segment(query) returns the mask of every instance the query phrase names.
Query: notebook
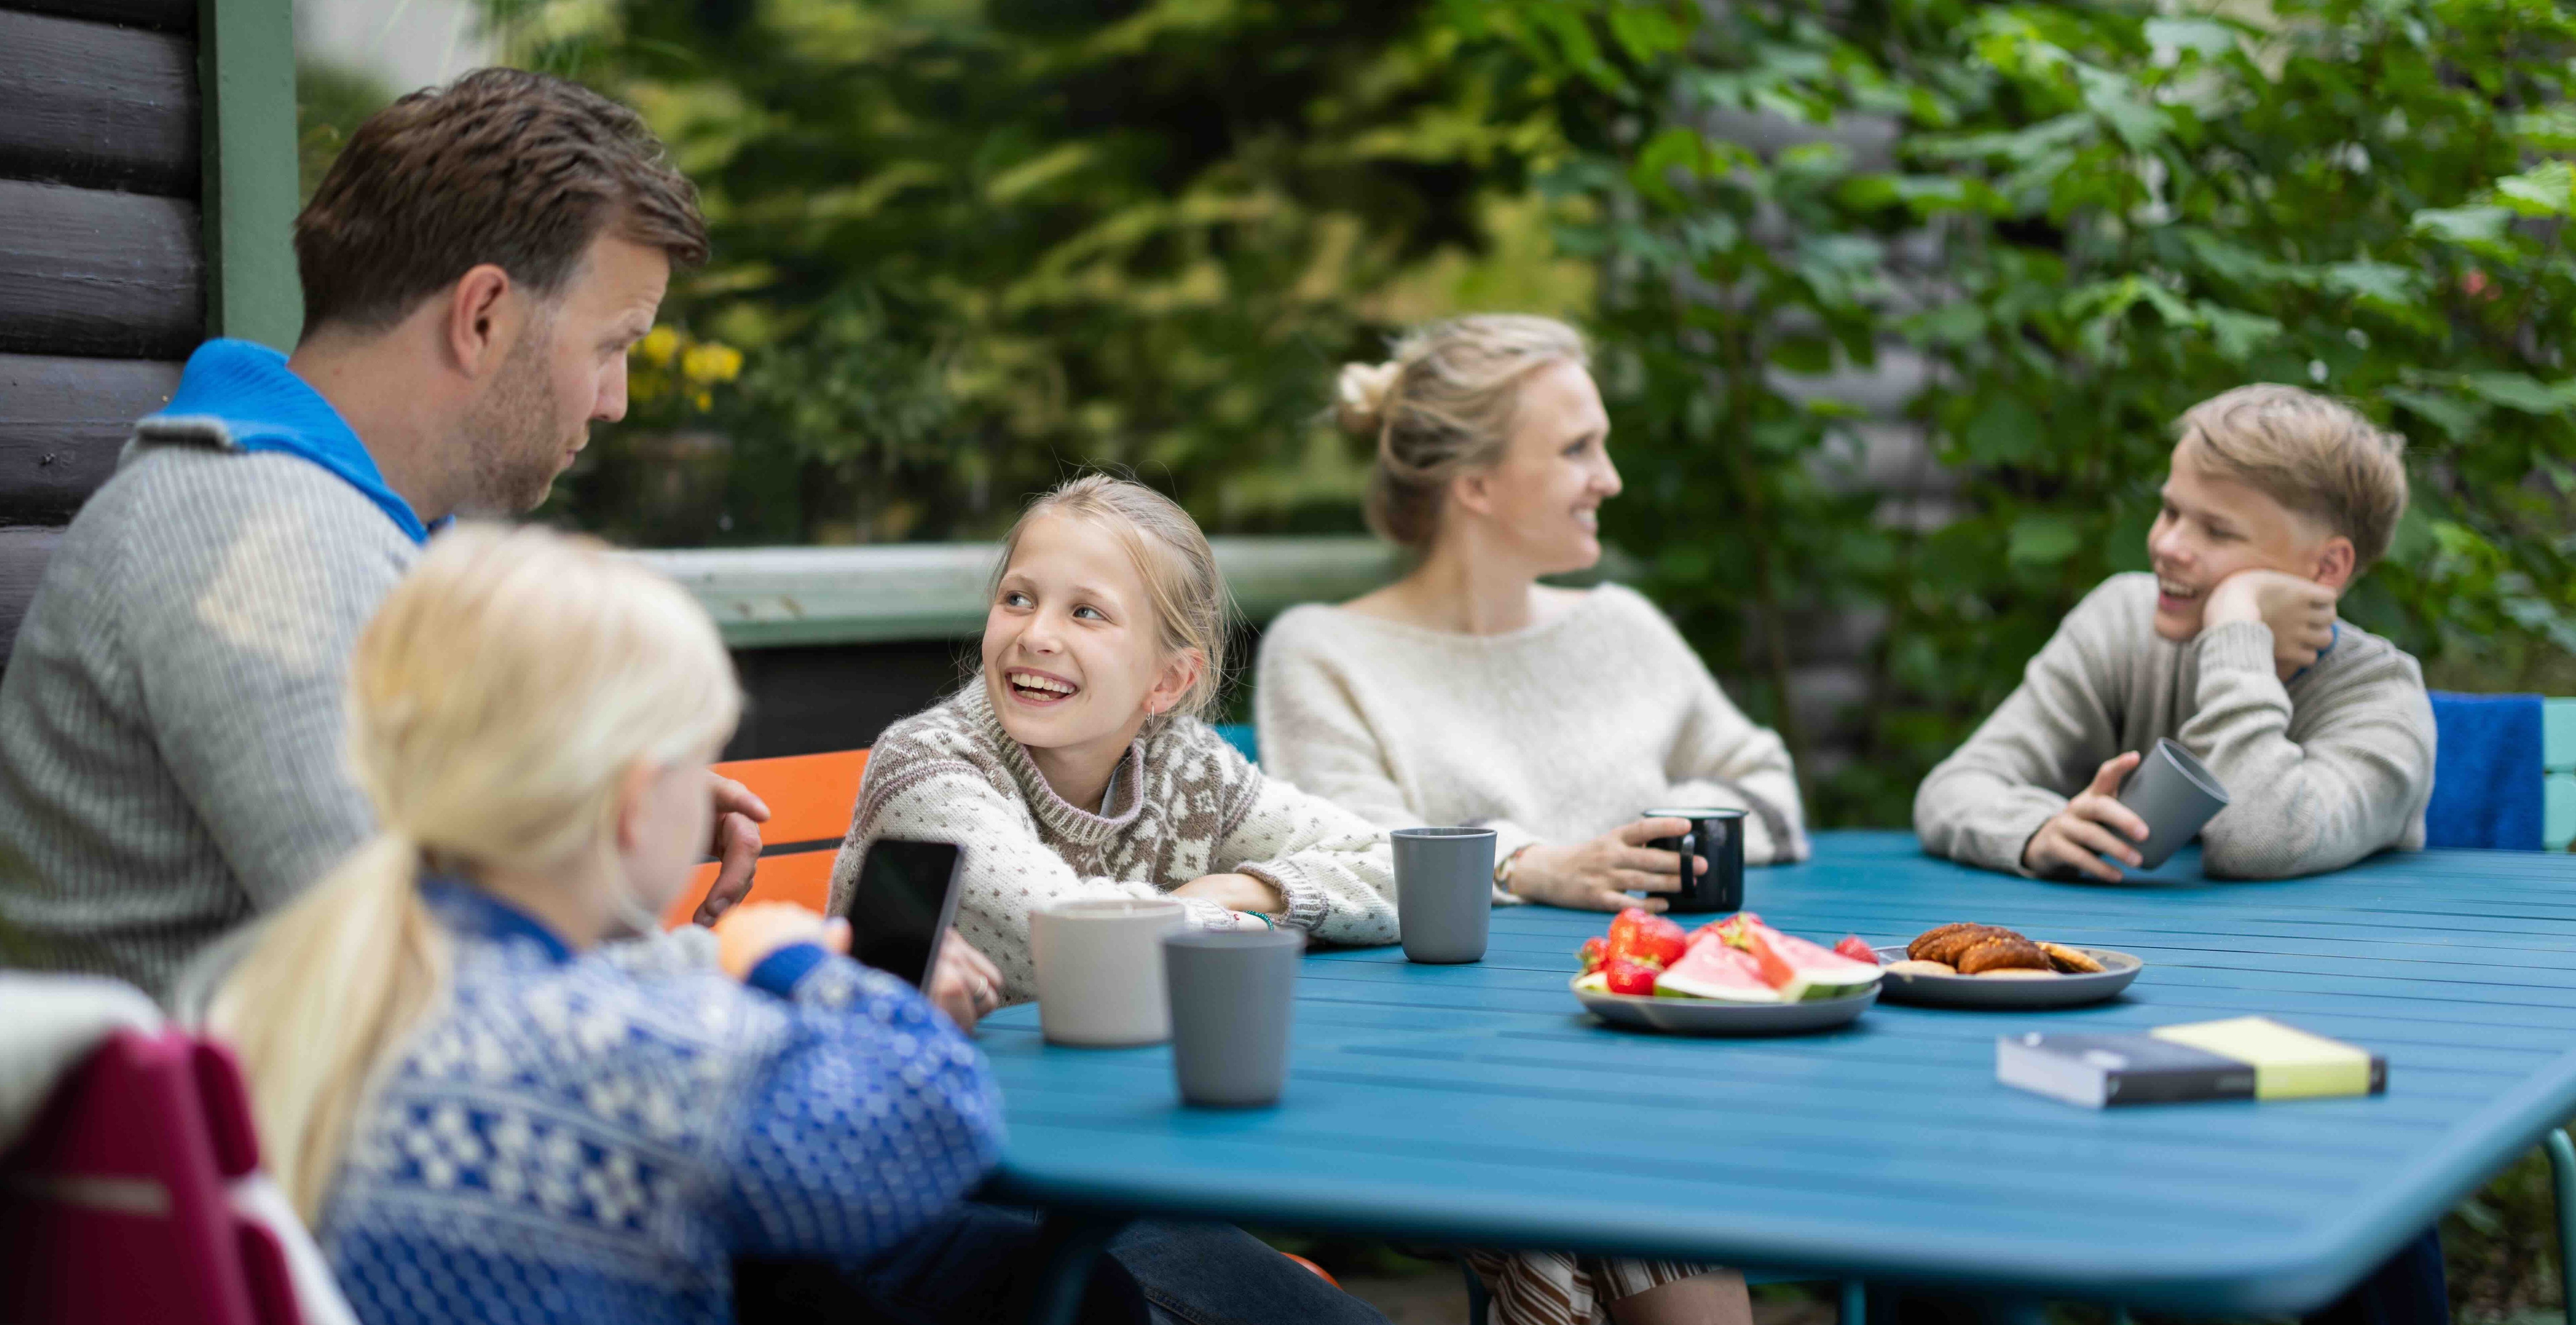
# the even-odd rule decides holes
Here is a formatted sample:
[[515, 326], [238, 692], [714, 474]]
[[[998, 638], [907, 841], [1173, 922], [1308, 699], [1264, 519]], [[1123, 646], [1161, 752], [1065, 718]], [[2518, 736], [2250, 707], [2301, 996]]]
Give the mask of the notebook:
[[2378, 1094], [2386, 1089], [2386, 1059], [2361, 1049], [2259, 1016], [2155, 1028], [2146, 1035], [2095, 1035], [2034, 1032], [1997, 1038], [1997, 1079], [2004, 1084], [2088, 1107], [2217, 1099], [2285, 1099]]

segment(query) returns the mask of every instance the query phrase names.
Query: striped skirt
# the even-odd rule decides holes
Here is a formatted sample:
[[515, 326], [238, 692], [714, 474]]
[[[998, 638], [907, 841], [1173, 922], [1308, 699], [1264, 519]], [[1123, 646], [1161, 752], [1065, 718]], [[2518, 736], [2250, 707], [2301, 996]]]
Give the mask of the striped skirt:
[[1718, 1267], [1674, 1261], [1607, 1257], [1558, 1252], [1501, 1252], [1470, 1250], [1461, 1253], [1492, 1296], [1491, 1325], [1602, 1325], [1609, 1320], [1609, 1304], [1663, 1284], [1714, 1272]]

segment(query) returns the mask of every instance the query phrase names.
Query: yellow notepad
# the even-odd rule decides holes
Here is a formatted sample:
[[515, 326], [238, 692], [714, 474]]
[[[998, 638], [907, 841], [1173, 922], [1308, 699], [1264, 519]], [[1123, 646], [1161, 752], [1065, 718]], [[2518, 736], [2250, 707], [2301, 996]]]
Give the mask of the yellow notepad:
[[2364, 1050], [2257, 1016], [2160, 1027], [2149, 1032], [2156, 1038], [2182, 1044], [2254, 1065], [2256, 1072], [2256, 1099], [2277, 1099], [2370, 1094], [2385, 1087], [2385, 1062]]

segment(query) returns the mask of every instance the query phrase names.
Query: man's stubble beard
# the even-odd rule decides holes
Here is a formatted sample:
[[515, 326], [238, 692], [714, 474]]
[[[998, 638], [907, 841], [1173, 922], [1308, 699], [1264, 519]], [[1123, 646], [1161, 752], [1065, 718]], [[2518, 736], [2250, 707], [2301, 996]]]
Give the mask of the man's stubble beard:
[[553, 333], [552, 318], [529, 325], [512, 349], [488, 393], [467, 418], [465, 442], [470, 464], [470, 491], [458, 509], [462, 515], [511, 516], [530, 512], [545, 501], [560, 470], [560, 457], [567, 443], [553, 433], [557, 402], [545, 353]]

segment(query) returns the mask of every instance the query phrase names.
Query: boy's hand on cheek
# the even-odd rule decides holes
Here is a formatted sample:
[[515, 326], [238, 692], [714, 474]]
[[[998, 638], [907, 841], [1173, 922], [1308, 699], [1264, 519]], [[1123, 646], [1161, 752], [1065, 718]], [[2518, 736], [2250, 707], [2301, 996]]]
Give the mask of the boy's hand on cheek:
[[2307, 578], [2271, 570], [2246, 570], [2227, 576], [2212, 593], [2204, 619], [2204, 630], [2239, 621], [2262, 621], [2272, 633], [2277, 674], [2284, 680], [2313, 663], [2333, 640], [2337, 598], [2336, 591]]

